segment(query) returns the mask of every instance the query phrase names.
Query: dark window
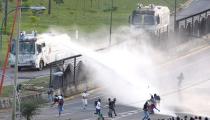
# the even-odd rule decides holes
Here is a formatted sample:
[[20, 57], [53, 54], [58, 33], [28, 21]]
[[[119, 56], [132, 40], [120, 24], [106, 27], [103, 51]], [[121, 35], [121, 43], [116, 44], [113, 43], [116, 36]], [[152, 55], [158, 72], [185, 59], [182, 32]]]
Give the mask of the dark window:
[[42, 48], [41, 45], [37, 45], [37, 49], [38, 53], [41, 53], [42, 52]]
[[26, 41], [22, 42], [19, 42], [19, 53], [22, 54], [35, 54], [35, 44], [32, 40], [32, 42], [30, 41], [24, 42]]
[[135, 25], [155, 25], [155, 17], [153, 15], [141, 14], [134, 14], [132, 18], [132, 24]]

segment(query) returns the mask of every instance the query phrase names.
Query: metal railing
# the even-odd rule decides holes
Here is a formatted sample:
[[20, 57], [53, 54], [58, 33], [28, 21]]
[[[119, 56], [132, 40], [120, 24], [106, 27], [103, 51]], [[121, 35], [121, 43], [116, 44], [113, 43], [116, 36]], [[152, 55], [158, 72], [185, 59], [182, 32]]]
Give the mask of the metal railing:
[[81, 70], [82, 64], [81, 55], [77, 55], [73, 56], [56, 61], [51, 63], [50, 66], [50, 78], [49, 87], [53, 87], [55, 89], [60, 89], [62, 93], [66, 93], [64, 92], [69, 88], [73, 87], [78, 88], [76, 87], [80, 84], [79, 83], [84, 81], [84, 79], [79, 79], [79, 75]]
[[210, 9], [207, 9], [207, 10], [197, 13], [193, 15], [187, 16], [187, 17], [176, 20], [176, 24], [175, 31], [179, 33], [184, 36], [188, 36], [199, 37], [203, 36], [209, 33], [210, 33]]

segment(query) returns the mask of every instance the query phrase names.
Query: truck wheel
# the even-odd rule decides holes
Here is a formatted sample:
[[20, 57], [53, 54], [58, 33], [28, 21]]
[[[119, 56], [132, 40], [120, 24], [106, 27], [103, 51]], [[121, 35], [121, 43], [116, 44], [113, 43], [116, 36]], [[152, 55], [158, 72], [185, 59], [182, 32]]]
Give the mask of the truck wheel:
[[18, 67], [18, 71], [21, 71], [22, 68], [20, 67]]
[[44, 62], [42, 61], [40, 61], [38, 70], [40, 71], [43, 70], [44, 64]]

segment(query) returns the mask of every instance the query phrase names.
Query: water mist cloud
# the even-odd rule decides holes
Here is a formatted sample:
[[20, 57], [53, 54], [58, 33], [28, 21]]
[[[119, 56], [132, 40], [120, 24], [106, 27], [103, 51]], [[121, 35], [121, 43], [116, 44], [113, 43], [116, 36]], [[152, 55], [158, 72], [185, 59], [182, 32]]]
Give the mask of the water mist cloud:
[[[150, 94], [154, 94], [155, 93], [160, 94], [162, 99], [160, 105], [161, 113], [173, 115], [177, 112], [186, 112], [209, 115], [208, 111], [208, 107], [210, 108], [209, 102], [202, 103], [203, 99], [207, 100], [209, 99], [208, 94], [209, 90], [206, 90], [210, 83], [205, 84], [206, 86], [201, 85], [199, 88], [193, 87], [189, 89], [183, 90], [181, 88], [185, 88], [190, 83], [189, 80], [196, 81], [192, 78], [197, 78], [205, 73], [207, 75], [206, 69], [202, 72], [203, 74], [198, 75], [190, 65], [182, 66], [170, 64], [169, 67], [160, 67], [160, 62], [168, 58], [167, 54], [156, 49], [148, 44], [147, 41], [151, 41], [147, 34], [143, 31], [134, 32], [125, 27], [122, 27], [114, 33], [112, 38], [112, 42], [113, 46], [103, 51], [97, 52], [94, 51], [97, 47], [106, 46], [106, 42], [103, 43], [103, 45], [99, 45], [91, 43], [92, 48], [90, 49], [89, 45], [90, 41], [85, 39], [87, 38], [82, 36], [79, 38], [83, 39], [83, 44], [79, 41], [74, 40], [70, 39], [69, 34], [55, 34], [52, 38], [45, 34], [43, 36], [50, 40], [55, 39], [59, 39], [58, 43], [62, 46], [68, 51], [74, 51], [74, 53], [78, 53], [83, 55], [84, 62], [87, 70], [90, 75], [90, 79], [94, 80], [98, 85], [104, 87], [109, 95], [117, 98], [120, 103], [136, 107], [142, 107], [145, 101], [150, 98]], [[186, 81], [185, 80], [180, 88], [177, 84], [178, 84], [177, 76], [181, 73], [179, 72], [184, 72], [185, 77]], [[97, 39], [98, 40], [102, 39], [103, 41], [108, 40], [99, 35], [97, 35], [101, 37], [92, 37], [91, 40]], [[203, 93], [202, 95], [199, 95], [199, 91]], [[90, 34], [93, 36], [97, 36], [96, 34]], [[203, 65], [199, 67], [202, 69]]]

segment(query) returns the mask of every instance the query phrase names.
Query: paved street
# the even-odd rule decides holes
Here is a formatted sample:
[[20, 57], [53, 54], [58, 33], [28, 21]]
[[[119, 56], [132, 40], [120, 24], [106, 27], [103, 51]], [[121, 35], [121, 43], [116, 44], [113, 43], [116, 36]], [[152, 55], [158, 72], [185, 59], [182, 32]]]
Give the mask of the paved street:
[[[102, 103], [103, 109], [102, 107], [102, 112], [105, 118], [105, 120], [109, 120], [110, 118], [107, 117], [108, 110], [107, 105], [107, 101], [108, 95], [106, 95], [102, 93], [104, 91], [100, 90], [98, 90], [90, 93], [88, 101], [88, 106], [86, 110], [82, 109], [82, 103], [81, 96], [74, 96], [76, 97], [70, 100], [64, 102], [64, 110], [63, 114], [59, 117], [58, 114], [57, 107], [56, 105], [52, 107], [49, 105], [47, 105], [41, 108], [40, 109], [38, 113], [40, 115], [37, 115], [33, 118], [36, 120], [70, 120], [68, 119], [75, 120], [96, 120], [97, 116], [93, 113], [95, 112], [94, 101], [95, 100], [99, 97], [102, 98]], [[141, 109], [127, 106], [125, 105], [121, 105], [118, 103], [117, 102], [116, 109], [118, 115], [113, 119], [120, 120], [127, 120], [131, 119], [134, 120], [138, 120], [142, 118], [143, 116], [143, 112]], [[10, 120], [11, 117], [9, 115], [1, 114], [0, 112], [0, 119], [9, 120]], [[156, 120], [158, 118], [167, 118], [167, 116], [157, 115], [153, 115], [151, 116], [152, 120]], [[6, 117], [1, 117], [4, 116]]]

